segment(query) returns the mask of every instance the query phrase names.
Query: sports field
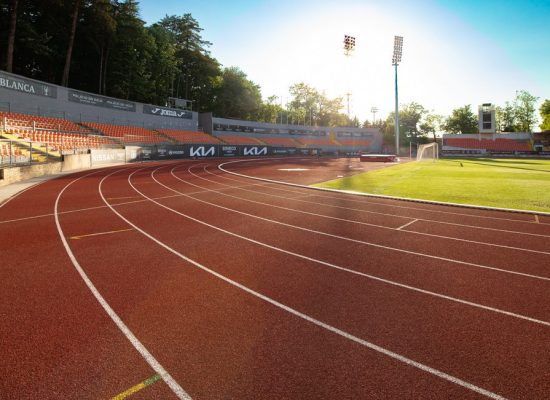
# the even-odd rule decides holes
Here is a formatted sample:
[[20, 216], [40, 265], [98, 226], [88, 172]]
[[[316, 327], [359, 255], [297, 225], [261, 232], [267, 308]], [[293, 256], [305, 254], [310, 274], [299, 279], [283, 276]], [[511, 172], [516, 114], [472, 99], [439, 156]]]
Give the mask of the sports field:
[[537, 211], [550, 212], [550, 160], [522, 159], [487, 159], [441, 159], [436, 162], [427, 161], [406, 163], [322, 183], [314, 186], [336, 189], [357, 191], [374, 194], [438, 201]]

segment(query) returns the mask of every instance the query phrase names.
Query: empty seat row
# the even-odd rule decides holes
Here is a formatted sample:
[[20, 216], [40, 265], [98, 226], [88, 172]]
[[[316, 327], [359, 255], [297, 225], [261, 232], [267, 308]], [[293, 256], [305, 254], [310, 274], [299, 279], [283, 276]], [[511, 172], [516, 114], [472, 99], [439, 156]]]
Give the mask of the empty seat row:
[[190, 131], [173, 130], [167, 129], [162, 129], [158, 131], [174, 140], [180, 143], [185, 143], [208, 144], [217, 144], [221, 143], [217, 138], [211, 135], [202, 132]]
[[107, 136], [115, 138], [119, 140], [123, 143], [147, 143], [152, 144], [165, 142], [169, 141], [160, 136], [154, 131], [141, 127], [114, 125], [101, 123], [85, 122], [85, 125], [98, 131], [106, 135]]

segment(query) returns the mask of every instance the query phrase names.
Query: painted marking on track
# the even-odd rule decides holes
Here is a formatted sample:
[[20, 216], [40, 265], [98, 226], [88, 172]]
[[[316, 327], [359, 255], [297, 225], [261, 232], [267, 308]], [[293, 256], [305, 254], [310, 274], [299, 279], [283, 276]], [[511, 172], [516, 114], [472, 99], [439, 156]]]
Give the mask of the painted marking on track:
[[[368, 274], [307, 256], [287, 250], [241, 235], [213, 225], [201, 220], [197, 219], [166, 206], [153, 199], [148, 197], [133, 186], [129, 179], [129, 184], [141, 195], [152, 202], [174, 213], [203, 225], [227, 234], [273, 250], [322, 265], [331, 268], [384, 283], [398, 287], [410, 290], [481, 309], [536, 323], [550, 327], [550, 322], [540, 320], [523, 315], [457, 298], [408, 285], [373, 275]], [[202, 200], [195, 198], [197, 201], [212, 205], [216, 207], [229, 210], [241, 214], [247, 214]], [[151, 175], [156, 182], [162, 186], [174, 192], [178, 191], [165, 185], [155, 178], [156, 169]], [[306, 231], [316, 232], [305, 228], [295, 227]], [[282, 225], [293, 227], [293, 225], [277, 222]], [[178, 179], [189, 184], [197, 186], [193, 184], [176, 177]], [[460, 264], [470, 264], [460, 261], [454, 261]], [[546, 280], [550, 280], [550, 278], [533, 277]], [[495, 268], [479, 266], [483, 268], [495, 269]], [[375, 245], [384, 248], [388, 248], [385, 246]], [[496, 269], [505, 272], [509, 271]], [[260, 217], [255, 218], [265, 219]], [[471, 265], [478, 266], [476, 264]]]
[[304, 171], [308, 171], [310, 169], [304, 168], [282, 168], [277, 170], [279, 170], [279, 171], [296, 172]]
[[[550, 281], [550, 278], [534, 275], [478, 264], [468, 262], [450, 258], [437, 256], [419, 252], [402, 249], [364, 241], [343, 236], [335, 235], [322, 231], [314, 230], [295, 225], [288, 224], [280, 221], [270, 219], [247, 213], [199, 199], [195, 197], [187, 196], [198, 201], [223, 209], [254, 218], [304, 231], [311, 232], [326, 236], [333, 237], [349, 241], [390, 250], [417, 255], [429, 258], [437, 259], [475, 267], [498, 271], [512, 274], [521, 275], [537, 279]], [[541, 251], [518, 248], [508, 246], [491, 244], [480, 242], [473, 242], [487, 245], [544, 254], [550, 254], [550, 253]], [[303, 211], [299, 211], [284, 207], [269, 205], [273, 207], [332, 219], [354, 222], [336, 217], [331, 217]], [[205, 189], [213, 192], [251, 202], [265, 205], [265, 203], [258, 202], [240, 197], [218, 192], [212, 189]], [[172, 172], [176, 169], [174, 167], [171, 171], [172, 176], [181, 181], [190, 185], [200, 188], [203, 188], [178, 177]], [[397, 229], [368, 223], [356, 222], [356, 223], [373, 226], [377, 226], [386, 229], [395, 230]], [[438, 237], [442, 236], [419, 233], [412, 231], [400, 231], [409, 234], [418, 234]], [[192, 175], [202, 179], [208, 180], [195, 174], [188, 167], [188, 172]], [[157, 181], [161, 185], [170, 190], [176, 193], [181, 193], [177, 191]], [[468, 242], [467, 240], [461, 239], [454, 239], [457, 240]], [[153, 179], [155, 179], [154, 174], [153, 170]], [[453, 238], [444, 237], [448, 239], [453, 239]]]
[[[474, 210], [479, 210], [479, 206], [471, 206], [463, 204], [424, 201], [417, 199], [404, 198], [370, 194], [357, 192], [315, 187], [288, 182], [246, 175], [228, 170], [222, 167], [228, 164], [243, 162], [244, 160], [235, 160], [222, 163], [217, 166], [218, 170], [222, 171], [227, 174], [264, 182], [274, 185], [281, 185], [311, 190], [315, 190], [326, 193], [335, 193], [345, 195], [360, 196], [369, 200], [364, 201], [353, 199], [347, 199], [350, 201], [369, 205], [374, 204], [389, 207], [416, 210], [425, 212], [428, 209], [408, 206], [404, 206], [373, 201], [373, 199], [381, 199], [411, 202], [418, 202], [429, 205], [458, 207], [470, 208]], [[507, 221], [529, 223], [530, 221], [515, 219], [480, 215], [430, 209], [429, 211], [433, 213], [437, 213], [455, 215], [485, 219], [503, 220]], [[514, 212], [522, 213], [522, 210], [514, 210], [485, 207], [480, 210]], [[218, 174], [221, 178], [225, 179], [239, 181], [234, 179]], [[280, 188], [272, 187], [274, 190], [285, 191], [290, 191]], [[325, 196], [319, 195], [319, 197], [334, 198], [330, 196]], [[392, 215], [378, 212], [372, 212], [377, 214]], [[471, 225], [463, 225], [477, 228], [479, 226]], [[246, 161], [252, 162], [258, 159], [246, 160]], [[437, 220], [428, 220], [426, 221], [441, 222]]]
[[[81, 178], [94, 174], [96, 172], [82, 176], [72, 181], [65, 186], [59, 193], [54, 205], [54, 214], [57, 230], [61, 241], [74, 267], [77, 271], [90, 291], [110, 318], [133, 346], [153, 370], [158, 373], [177, 397], [181, 400], [190, 400], [191, 398], [184, 390], [164, 368], [139, 340], [108, 303], [95, 286], [83, 269], [76, 258], [65, 238], [61, 225], [58, 212], [60, 199], [66, 189]], [[107, 175], [100, 181], [99, 188], [100, 194], [104, 203], [108, 204], [101, 191], [101, 185], [106, 178], [125, 169], [121, 168]], [[114, 209], [109, 205], [110, 210]]]
[[125, 196], [121, 197], [116, 197], [106, 198], [109, 200], [119, 200], [123, 199], [140, 198], [137, 196]]
[[[403, 363], [470, 390], [490, 398], [500, 400], [506, 400], [503, 396], [480, 387], [437, 369], [409, 358], [351, 334], [319, 320], [290, 307], [225, 276], [182, 254], [176, 250], [140, 228], [114, 209], [104, 198], [101, 189], [102, 181], [99, 186], [100, 195], [107, 206], [124, 221], [148, 238], [170, 252], [183, 260], [231, 285], [240, 289], [270, 304], [295, 316], [351, 341]], [[136, 171], [128, 176], [128, 182], [133, 189], [143, 197], [164, 208], [190, 219], [206, 225], [208, 224], [179, 212], [172, 209], [148, 197], [137, 189], [131, 182], [131, 177]], [[154, 180], [154, 170], [151, 175]], [[162, 184], [155, 179], [155, 182]]]
[[130, 388], [111, 398], [111, 400], [122, 400], [151, 385], [155, 383], [162, 378], [159, 374], [156, 374], [151, 377]]
[[122, 232], [131, 231], [134, 229], [129, 228], [127, 229], [123, 229], [110, 231], [87, 234], [69, 237], [69, 239], [76, 240], [78, 240], [85, 237], [90, 237], [104, 235], [112, 234]]
[[418, 221], [418, 219], [415, 219], [395, 229], [398, 230], [402, 230], [404, 228], [409, 226], [414, 223]]
[[536, 214], [534, 215], [535, 221], [536, 223], [540, 223], [539, 218], [540, 217]]

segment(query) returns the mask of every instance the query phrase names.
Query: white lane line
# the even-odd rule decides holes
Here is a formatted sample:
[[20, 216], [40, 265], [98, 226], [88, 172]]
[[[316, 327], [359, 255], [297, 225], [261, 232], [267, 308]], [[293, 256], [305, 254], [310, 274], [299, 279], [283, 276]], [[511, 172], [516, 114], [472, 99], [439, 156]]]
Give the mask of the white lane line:
[[[353, 242], [384, 249], [429, 258], [485, 269], [542, 280], [550, 282], [550, 278], [541, 276], [493, 267], [459, 260], [412, 251], [374, 243], [351, 238], [306, 228], [266, 218], [251, 214], [213, 203], [190, 196], [197, 201], [222, 209], [253, 218], [272, 223], [308, 232]], [[206, 188], [202, 187], [180, 178], [172, 173], [175, 178], [183, 182], [198, 188], [204, 189]], [[157, 181], [159, 184], [176, 193], [181, 193], [176, 190], [170, 188]], [[189, 170], [192, 166], [188, 168], [188, 172], [192, 175], [194, 174]], [[215, 191], [207, 188], [207, 190]], [[170, 171], [173, 172], [174, 168]]]
[[[328, 267], [345, 272], [394, 286], [451, 301], [493, 312], [520, 319], [550, 327], [550, 322], [545, 321], [484, 305], [453, 297], [408, 285], [376, 276], [368, 274], [310, 257], [287, 250], [241, 235], [237, 234], [195, 218], [164, 205], [138, 191], [143, 197], [176, 214], [200, 224], [238, 238], [258, 245], [267, 248]], [[151, 175], [156, 182], [167, 189], [176, 192], [177, 191], [158, 181], [154, 175], [156, 171], [153, 171]], [[188, 196], [200, 202], [208, 203], [207, 202]], [[221, 209], [226, 207], [219, 206]]]
[[[61, 240], [66, 251], [73, 265], [93, 295], [120, 330], [151, 367], [158, 373], [179, 399], [192, 399], [161, 365], [124, 323], [100, 293], [84, 271], [74, 255], [66, 239], [59, 220], [58, 207], [60, 199], [65, 190], [74, 183], [84, 177], [98, 172], [94, 172], [83, 176], [72, 181], [63, 188], [59, 193], [56, 200], [54, 208], [55, 223]], [[120, 169], [103, 178], [100, 183], [100, 187], [105, 178], [125, 169]], [[104, 203], [106, 200], [102, 196]]]
[[[334, 193], [338, 195], [347, 195], [365, 197], [385, 197], [380, 195], [373, 195], [357, 192], [323, 188], [308, 186], [292, 183], [250, 176], [227, 170], [223, 168], [224, 165], [243, 161], [241, 160], [222, 163], [218, 165], [218, 169], [226, 173], [254, 180], [268, 182], [277, 185], [281, 185], [294, 187], [327, 193]], [[413, 209], [425, 212], [440, 213], [470, 217], [487, 219], [502, 220], [518, 223], [529, 224], [529, 221], [513, 219], [475, 215], [437, 210], [432, 210], [402, 206], [383, 204], [384, 206], [389, 207]], [[491, 228], [487, 228], [474, 225], [461, 224], [445, 222], [438, 220], [418, 218], [422, 220], [433, 222], [460, 226], [464, 226], [479, 229], [484, 229], [508, 232], [527, 235], [550, 237], [550, 235], [543, 235], [528, 233], [517, 231], [510, 231]], [[446, 206], [450, 207], [454, 206], [468, 208], [468, 206], [457, 204], [432, 202], [405, 198], [394, 198], [388, 197], [388, 200], [398, 201], [421, 202], [438, 206]], [[350, 209], [360, 211], [367, 213], [396, 216], [393, 214], [356, 209]], [[359, 202], [365, 204], [377, 204], [382, 205], [382, 203], [366, 202]], [[515, 210], [509, 210], [507, 211], [520, 213], [523, 211]], [[323, 196], [318, 196], [328, 198], [337, 199], [337, 197]], [[503, 210], [487, 208], [488, 210], [501, 211]], [[348, 199], [346, 200], [358, 202], [360, 201]], [[406, 219], [411, 217], [402, 217]]]
[[[51, 213], [33, 216], [0, 221], [0, 225], [5, 224], [48, 217], [53, 217], [54, 215], [55, 214]], [[73, 213], [77, 213], [105, 208], [108, 206], [93, 206], [95, 207], [90, 207], [72, 210], [66, 211], [62, 211], [57, 214], [61, 215]], [[134, 204], [139, 203], [145, 202], [148, 200], [140, 199], [141, 200], [128, 201], [116, 203], [117, 206]], [[175, 195], [171, 195], [156, 197], [156, 199], [164, 199], [177, 197], [181, 197], [182, 195], [179, 194]], [[187, 193], [191, 195], [205, 193], [209, 192], [209, 190], [203, 190]], [[250, 186], [256, 186], [264, 184], [252, 184], [238, 187], [238, 188], [244, 188]], [[229, 187], [226, 189], [218, 189], [221, 190], [229, 190], [237, 188], [237, 187]]]
[[[433, 223], [464, 227], [471, 229], [478, 229], [508, 233], [520, 235], [525, 235], [539, 237], [550, 238], [550, 235], [508, 230], [456, 223], [442, 221], [424, 218], [416, 218], [420, 221], [432, 222]], [[406, 219], [410, 219], [411, 217], [403, 216], [381, 212], [367, 210], [330, 204], [297, 199], [295, 201], [322, 206], [369, 214], [375, 214], [384, 216], [395, 217]], [[322, 190], [319, 188], [310, 187], [289, 183], [280, 182], [284, 185], [290, 185], [305, 189], [314, 190]], [[318, 197], [336, 200], [338, 197], [312, 194], [312, 197]], [[287, 190], [274, 187], [270, 187], [268, 188], [291, 193], [296, 193], [296, 191]], [[335, 194], [361, 195], [357, 193], [334, 191]], [[369, 205], [369, 203], [346, 198], [346, 201], [350, 201], [357, 202], [361, 204]], [[213, 174], [222, 178], [240, 182], [240, 180], [233, 179], [217, 174]], [[505, 219], [508, 221], [521, 222], [531, 224], [531, 222], [527, 221], [511, 220]], [[280, 196], [273, 194], [268, 194], [273, 197], [289, 198], [285, 196]], [[266, 180], [263, 178], [256, 178], [252, 177], [249, 179]], [[255, 193], [263, 193], [258, 191], [246, 190]], [[278, 181], [271, 181], [272, 184], [276, 185]], [[393, 207], [407, 208], [409, 207], [395, 206], [390, 206]], [[429, 210], [423, 209], [417, 209], [426, 212]], [[445, 212], [445, 213], [454, 215], [456, 213]], [[241, 175], [233, 172], [229, 172], [227, 173]], [[468, 216], [468, 214], [456, 214], [459, 215]], [[493, 218], [491, 217], [482, 217], [485, 218]]]
[[[399, 229], [378, 224], [370, 223], [325, 215], [292, 208], [285, 207], [263, 202], [253, 200], [243, 197], [222, 193], [220, 191], [224, 189], [207, 189], [211, 191], [217, 192], [221, 195], [253, 203], [303, 214], [315, 216], [328, 219], [337, 220], [359, 225], [370, 226], [394, 231]], [[480, 245], [514, 250], [533, 253], [550, 255], [550, 252], [519, 247], [479, 241], [440, 235], [416, 231], [401, 231], [407, 234], [439, 238], [455, 241], [478, 244]], [[245, 189], [240, 190], [269, 197], [280, 198], [286, 200], [290, 199], [301, 202], [301, 200], [294, 198], [281, 196]], [[215, 183], [224, 186], [231, 186], [202, 177], [188, 169], [188, 172], [200, 179]], [[214, 175], [205, 169], [203, 170], [211, 175]], [[421, 220], [416, 218], [413, 222]], [[171, 174], [177, 179], [177, 175]], [[197, 167], [202, 164], [196, 164]], [[318, 203], [313, 204], [324, 205]], [[180, 168], [175, 168], [175, 170]]]
[[[413, 360], [409, 358], [351, 334], [314, 318], [275, 300], [227, 277], [187, 257], [150, 234], [141, 229], [126, 218], [104, 200], [114, 213], [135, 229], [163, 248], [185, 261], [239, 289], [240, 289], [274, 306], [313, 324], [345, 338], [391, 358], [445, 380], [473, 391], [490, 398], [500, 400], [506, 399], [502, 396], [439, 370]], [[131, 179], [132, 175], [138, 171], [134, 171], [128, 177], [128, 181], [131, 187], [138, 193], [150, 201], [158, 205], [171, 211], [175, 211], [150, 198], [141, 192], [132, 184]], [[204, 223], [178, 212], [175, 212], [199, 223]], [[100, 192], [102, 199], [101, 187], [100, 183]]]
[[418, 219], [415, 219], [395, 229], [397, 230], [401, 230], [405, 228], [418, 221]]

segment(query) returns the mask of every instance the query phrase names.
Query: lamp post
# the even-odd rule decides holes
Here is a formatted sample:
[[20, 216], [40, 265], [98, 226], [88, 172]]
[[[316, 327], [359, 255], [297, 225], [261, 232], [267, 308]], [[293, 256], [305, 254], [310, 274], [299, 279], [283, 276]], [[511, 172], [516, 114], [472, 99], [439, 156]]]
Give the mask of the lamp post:
[[371, 107], [371, 113], [373, 114], [372, 125], [374, 128], [375, 124], [375, 116], [378, 111], [378, 108], [376, 106], [372, 106], [374, 107]]
[[395, 125], [396, 147], [396, 155], [399, 155], [399, 117], [398, 94], [397, 65], [401, 62], [402, 56], [403, 36], [394, 36], [394, 47], [392, 60], [392, 64], [395, 68]]
[[[344, 39], [344, 56], [345, 54], [347, 60], [349, 60], [349, 58], [352, 54], [355, 48], [355, 37], [350, 36], [345, 34]], [[350, 90], [346, 93], [347, 103], [347, 110], [348, 122], [350, 119], [350, 100], [351, 92]], [[349, 61], [347, 63], [349, 66]], [[347, 75], [349, 76], [349, 72]]]

